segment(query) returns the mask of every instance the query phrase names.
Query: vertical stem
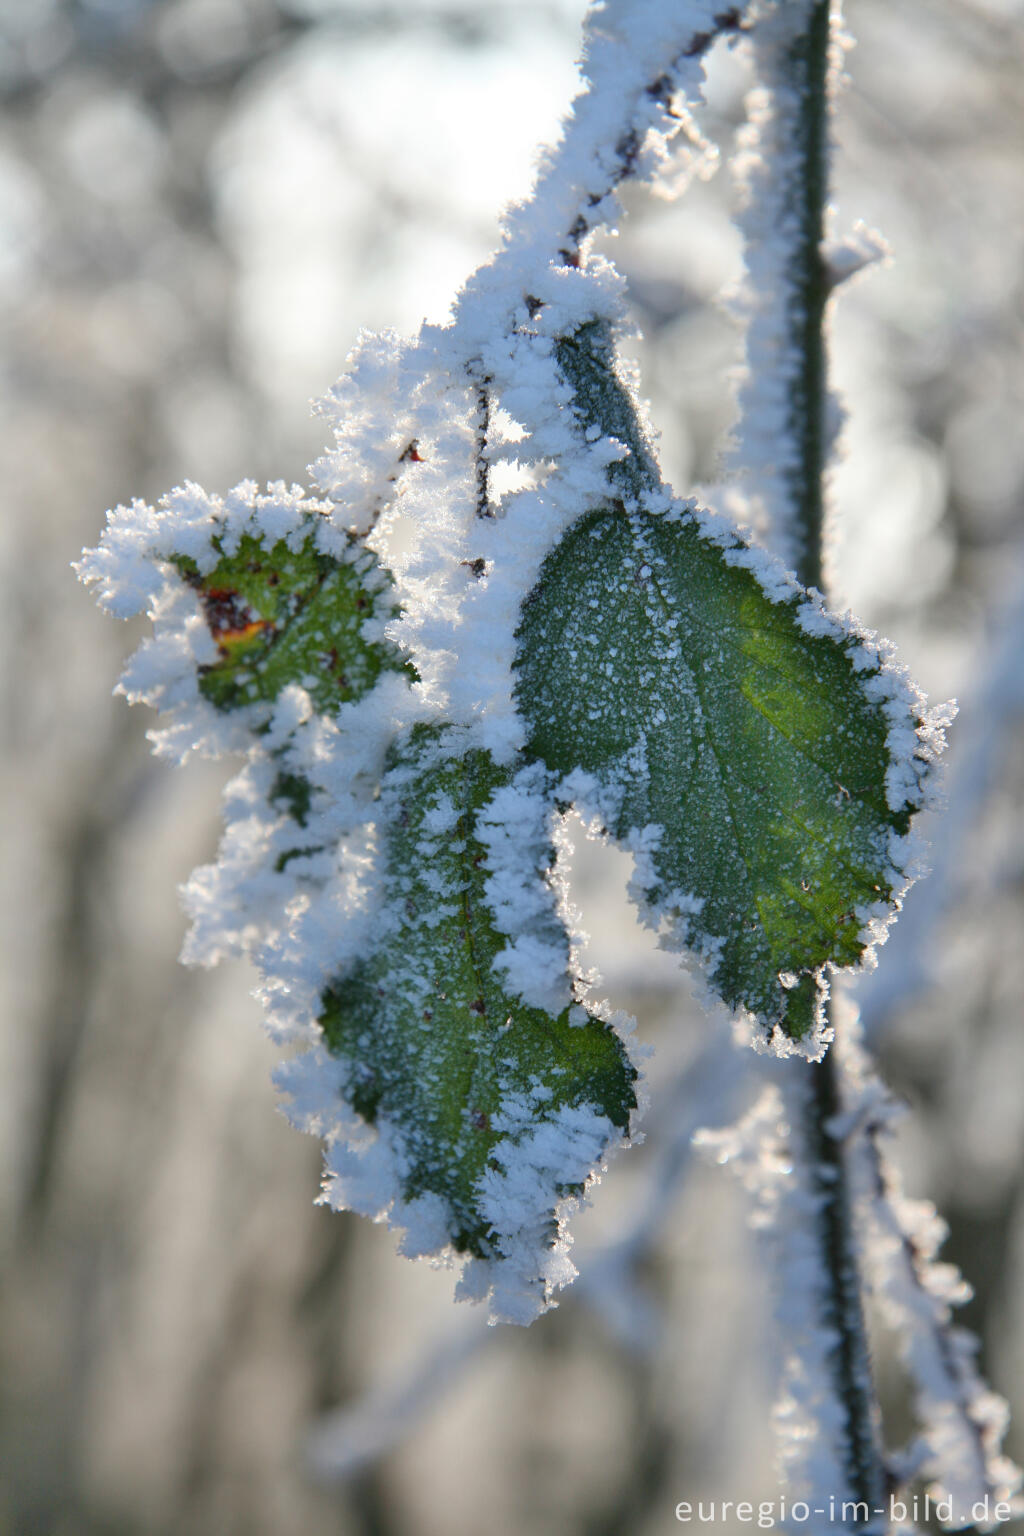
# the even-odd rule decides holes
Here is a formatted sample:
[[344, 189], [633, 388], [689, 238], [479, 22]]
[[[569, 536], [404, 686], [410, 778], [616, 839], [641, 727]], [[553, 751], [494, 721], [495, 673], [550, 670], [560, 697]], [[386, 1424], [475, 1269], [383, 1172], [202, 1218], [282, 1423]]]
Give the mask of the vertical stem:
[[784, 215], [796, 223], [796, 237], [791, 252], [794, 263], [787, 318], [799, 367], [789, 382], [789, 428], [798, 451], [788, 478], [797, 540], [797, 575], [805, 586], [822, 586], [822, 548], [825, 505], [824, 480], [827, 464], [827, 356], [824, 320], [829, 288], [823, 250], [825, 211], [828, 198], [829, 103], [828, 70], [831, 34], [830, 0], [814, 0], [807, 28], [790, 44], [785, 62], [789, 86], [798, 98], [794, 173], [788, 180], [793, 202]]
[[[822, 246], [828, 191], [829, 125], [829, 59], [833, 22], [831, 0], [812, 0], [806, 24], [781, 47], [777, 62], [778, 86], [789, 93], [792, 135], [781, 179], [784, 204], [779, 210], [779, 233], [789, 234], [789, 272], [784, 315], [788, 436], [793, 451], [783, 472], [796, 571], [804, 585], [821, 587], [825, 481], [829, 451], [827, 353], [824, 323], [829, 286]], [[800, 1130], [819, 1204], [817, 1241], [826, 1285], [821, 1297], [821, 1319], [836, 1339], [829, 1356], [836, 1401], [842, 1413], [842, 1445], [836, 1448], [838, 1461], [846, 1471], [855, 1500], [866, 1506], [866, 1519], [855, 1512], [847, 1528], [858, 1529], [872, 1523], [872, 1511], [884, 1508], [886, 1481], [853, 1221], [851, 1190], [843, 1143], [831, 1129], [842, 1110], [842, 1056], [834, 1043], [821, 1062], [792, 1067], [807, 1076], [794, 1100], [799, 1106]]]
[[829, 1277], [829, 1287], [822, 1297], [822, 1319], [833, 1331], [836, 1341], [830, 1357], [836, 1396], [844, 1415], [841, 1455], [855, 1499], [867, 1506], [867, 1520], [853, 1519], [852, 1530], [871, 1523], [871, 1511], [885, 1506], [886, 1476], [880, 1441], [879, 1420], [862, 1299], [862, 1286], [853, 1221], [850, 1182], [842, 1141], [831, 1132], [830, 1123], [843, 1112], [841, 1063], [835, 1043], [822, 1060], [803, 1069], [810, 1077], [804, 1105], [803, 1139], [812, 1165], [812, 1180], [820, 1201], [819, 1240], [823, 1271]]

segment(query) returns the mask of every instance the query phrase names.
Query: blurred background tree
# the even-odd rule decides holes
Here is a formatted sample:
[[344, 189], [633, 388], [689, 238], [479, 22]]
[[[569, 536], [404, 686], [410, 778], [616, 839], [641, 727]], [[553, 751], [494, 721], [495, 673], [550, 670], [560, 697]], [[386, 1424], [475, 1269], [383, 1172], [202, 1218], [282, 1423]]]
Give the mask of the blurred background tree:
[[[774, 1497], [767, 1387], [758, 1365], [766, 1316], [733, 1183], [689, 1160], [679, 1078], [706, 1029], [670, 958], [653, 951], [624, 905], [625, 860], [581, 841], [576, 892], [611, 994], [655, 1045], [648, 1146], [621, 1163], [576, 1226], [583, 1277], [558, 1310], [527, 1332], [483, 1329], [471, 1310], [451, 1311], [449, 1277], [398, 1261], [385, 1232], [313, 1206], [320, 1152], [275, 1115], [267, 1044], [244, 967], [189, 974], [173, 962], [184, 929], [173, 886], [214, 851], [221, 769], [172, 770], [148, 757], [142, 720], [108, 691], [133, 638], [100, 616], [67, 569], [110, 505], [193, 477], [220, 491], [246, 475], [302, 478], [324, 435], [306, 403], [331, 385], [359, 328], [441, 319], [458, 284], [493, 247], [501, 205], [527, 191], [537, 144], [551, 140], [571, 95], [582, 0], [280, 0], [0, 0], [0, 314], [2, 321], [4, 773], [0, 1080], [0, 1532], [362, 1535], [669, 1532], [678, 1499]], [[851, 414], [835, 485], [832, 580], [843, 601], [890, 635], [932, 697], [961, 697], [949, 762], [950, 812], [935, 829], [935, 876], [916, 891], [861, 1000], [888, 1078], [915, 1106], [902, 1142], [908, 1182], [951, 1219], [949, 1251], [978, 1289], [963, 1317], [983, 1335], [985, 1371], [1018, 1411], [1009, 1452], [1024, 1452], [1024, 945], [1024, 730], [1024, 292], [1024, 6], [1013, 0], [847, 0], [851, 84], [839, 106], [838, 214], [882, 229], [895, 260], [852, 286], [835, 311], [836, 372]], [[714, 487], [741, 346], [719, 296], [741, 269], [728, 174], [671, 203], [635, 191], [617, 248], [643, 335], [636, 354], [676, 488]], [[743, 116], [743, 56], [715, 55], [706, 125], [727, 159]], [[883, 1382], [896, 1431], [906, 1408], [880, 1339]]]

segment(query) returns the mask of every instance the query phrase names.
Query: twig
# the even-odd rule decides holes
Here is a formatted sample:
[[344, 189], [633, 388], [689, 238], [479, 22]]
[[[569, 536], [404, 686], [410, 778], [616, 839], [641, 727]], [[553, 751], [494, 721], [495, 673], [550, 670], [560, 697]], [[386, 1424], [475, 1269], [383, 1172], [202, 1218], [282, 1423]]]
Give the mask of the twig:
[[970, 1299], [971, 1291], [954, 1265], [936, 1262], [936, 1253], [947, 1231], [931, 1203], [905, 1198], [897, 1172], [886, 1154], [885, 1140], [902, 1109], [877, 1076], [864, 1046], [856, 1011], [843, 1009], [842, 1034], [835, 1046], [842, 1061], [849, 1092], [844, 1124], [837, 1124], [849, 1149], [850, 1180], [863, 1235], [866, 1266], [884, 1314], [899, 1333], [901, 1354], [914, 1387], [920, 1434], [909, 1450], [893, 1460], [893, 1470], [905, 1484], [920, 1474], [937, 1481], [932, 1492], [952, 1501], [954, 1513], [966, 1522], [973, 1508], [987, 1501], [989, 1508], [1009, 1500], [1022, 1479], [1019, 1471], [1000, 1451], [1008, 1415], [1006, 1403], [986, 1387], [975, 1366], [976, 1341], [966, 1331], [953, 1326], [952, 1309]]
[[[829, 0], [802, 0], [769, 13], [755, 29], [754, 44], [766, 93], [759, 98], [755, 118], [760, 156], [751, 165], [751, 202], [744, 221], [750, 245], [748, 358], [751, 378], [742, 393], [744, 468], [759, 475], [771, 543], [808, 587], [821, 587], [824, 484], [829, 447], [826, 423], [829, 409], [824, 317], [830, 282], [823, 252], [828, 185], [830, 61], [835, 16]], [[842, 1145], [832, 1128], [843, 1108], [844, 1086], [840, 1058], [830, 1049], [819, 1063], [788, 1062], [781, 1082], [793, 1155], [791, 1178], [809, 1180], [805, 1214], [815, 1235], [816, 1257], [808, 1255], [807, 1274], [815, 1279], [818, 1339], [830, 1339], [817, 1360], [831, 1378], [831, 1406], [823, 1405], [812, 1387], [804, 1392], [821, 1434], [832, 1440], [832, 1456], [822, 1460], [841, 1471], [853, 1501], [866, 1506], [866, 1520], [855, 1510], [843, 1528], [862, 1529], [885, 1499], [886, 1481], [864, 1315], [848, 1173]], [[814, 1476], [805, 1457], [804, 1475]]]

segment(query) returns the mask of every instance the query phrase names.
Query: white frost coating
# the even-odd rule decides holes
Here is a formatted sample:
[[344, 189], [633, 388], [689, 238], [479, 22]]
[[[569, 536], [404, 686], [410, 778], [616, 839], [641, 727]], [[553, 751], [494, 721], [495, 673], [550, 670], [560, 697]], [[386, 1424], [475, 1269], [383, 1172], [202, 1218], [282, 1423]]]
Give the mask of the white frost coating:
[[551, 814], [544, 797], [546, 776], [540, 766], [524, 769], [513, 784], [498, 789], [477, 821], [475, 835], [487, 850], [485, 894], [498, 931], [510, 937], [508, 945], [494, 960], [511, 994], [520, 997], [525, 1003], [557, 1015], [574, 999], [569, 981], [567, 932], [559, 910], [560, 888], [553, 887], [548, 871], [552, 855]]
[[[1021, 1472], [1000, 1450], [1009, 1415], [1005, 1401], [986, 1386], [976, 1367], [977, 1340], [952, 1323], [953, 1309], [970, 1299], [971, 1291], [954, 1265], [935, 1260], [948, 1229], [930, 1202], [905, 1197], [898, 1171], [888, 1157], [885, 1141], [902, 1109], [877, 1077], [862, 1046], [857, 1012], [847, 1004], [838, 1023], [848, 1092], [844, 1127], [859, 1227], [865, 1236], [864, 1253], [867, 1275], [887, 1321], [898, 1336], [901, 1356], [913, 1383], [920, 1434], [903, 1458], [907, 1474], [930, 1478], [932, 1498], [952, 1501], [955, 1527], [973, 1524], [970, 1513], [974, 1504], [1010, 1502], [1021, 1485]], [[1013, 1500], [1014, 1516], [1024, 1514], [1024, 1500]]]
[[224, 553], [231, 553], [244, 533], [267, 533], [274, 541], [300, 532], [308, 515], [328, 510], [323, 503], [308, 500], [301, 488], [276, 482], [262, 495], [254, 481], [243, 481], [223, 498], [209, 494], [191, 481], [169, 492], [155, 508], [137, 500], [108, 513], [108, 524], [98, 548], [85, 552], [76, 569], [84, 583], [94, 587], [100, 604], [122, 619], [150, 610], [161, 595], [173, 589], [162, 569], [172, 554], [192, 558], [203, 575], [214, 569], [221, 556], [211, 543], [211, 532], [224, 535]]
[[211, 572], [223, 557], [232, 555], [245, 534], [275, 542], [284, 538], [295, 549], [314, 527], [319, 548], [337, 555], [326, 503], [308, 498], [300, 487], [277, 482], [261, 493], [254, 482], [245, 480], [223, 497], [212, 495], [190, 481], [167, 494], [155, 508], [138, 501], [108, 514], [108, 526], [97, 549], [85, 552], [75, 568], [103, 606], [122, 619], [145, 613], [153, 620], [153, 636], [129, 662], [119, 688], [131, 702], [145, 702], [165, 716], [161, 728], [150, 735], [157, 753], [181, 761], [193, 753], [214, 756], [249, 750], [254, 730], [265, 722], [270, 707], [259, 703], [225, 712], [215, 709], [198, 691], [197, 668], [216, 660], [217, 651], [195, 596], [170, 564], [172, 556], [191, 558], [202, 576]]
[[415, 397], [410, 391], [402, 366], [410, 345], [391, 331], [377, 334], [363, 332], [348, 359], [345, 374], [315, 407], [334, 428], [336, 447], [310, 468], [313, 476], [338, 511], [339, 521], [355, 532], [365, 533], [395, 492], [401, 466], [416, 452]]
[[[247, 765], [225, 788], [225, 830], [216, 863], [196, 870], [182, 892], [192, 926], [182, 956], [189, 963], [212, 964], [227, 954], [250, 953], [261, 964], [268, 987], [278, 998], [271, 1025], [277, 1035], [307, 1037], [317, 1012], [315, 998], [332, 968], [351, 958], [365, 939], [375, 884], [373, 837], [376, 787], [394, 730], [416, 718], [417, 706], [403, 677], [386, 672], [369, 695], [341, 707], [333, 718], [318, 716], [304, 687], [289, 685], [273, 703], [260, 701], [227, 711], [217, 710], [199, 691], [199, 667], [217, 660], [217, 651], [195, 595], [169, 561], [186, 554], [205, 575], [247, 535], [298, 548], [312, 530], [318, 547], [340, 559], [366, 561], [365, 553], [342, 549], [323, 504], [279, 483], [262, 493], [248, 480], [220, 499], [190, 483], [170, 493], [156, 509], [137, 502], [113, 515], [100, 547], [86, 555], [78, 568], [84, 580], [97, 587], [103, 604], [123, 617], [147, 609], [153, 621], [153, 636], [130, 661], [119, 686], [132, 702], [143, 701], [161, 710], [161, 729], [150, 733], [157, 752], [168, 756], [246, 754]], [[312, 800], [302, 825], [270, 796], [282, 771], [302, 776]], [[381, 579], [369, 571], [363, 581], [371, 592]], [[289, 1007], [281, 1008], [280, 989], [286, 981]]]
[[[472, 1261], [474, 1269], [486, 1263], [491, 1287], [492, 1320], [526, 1325], [552, 1304], [553, 1293], [572, 1281], [577, 1273], [568, 1256], [572, 1240], [566, 1228], [566, 1217], [577, 1207], [609, 1148], [621, 1139], [612, 1122], [588, 1106], [561, 1108], [549, 1119], [537, 1123], [537, 1104], [512, 1096], [494, 1120], [495, 1128], [505, 1133], [492, 1152], [495, 1166], [488, 1168], [479, 1181], [481, 1208], [493, 1226], [502, 1261]], [[551, 1188], [579, 1186], [582, 1194], [562, 1200], [557, 1213], [558, 1234], [552, 1244], [550, 1230]], [[479, 1276], [467, 1277], [468, 1288], [479, 1284]], [[538, 1253], [544, 1255], [538, 1270]]]

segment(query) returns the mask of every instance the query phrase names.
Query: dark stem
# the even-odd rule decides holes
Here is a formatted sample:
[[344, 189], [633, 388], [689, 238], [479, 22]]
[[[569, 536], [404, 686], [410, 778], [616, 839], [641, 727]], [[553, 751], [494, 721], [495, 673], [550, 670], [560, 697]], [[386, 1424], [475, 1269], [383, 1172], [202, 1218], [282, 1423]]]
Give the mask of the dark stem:
[[830, 0], [815, 0], [807, 29], [790, 47], [787, 62], [790, 88], [799, 96], [795, 172], [784, 217], [795, 215], [799, 232], [793, 249], [793, 287], [788, 319], [800, 366], [789, 384], [789, 425], [800, 451], [790, 484], [799, 548], [797, 574], [805, 586], [822, 587], [822, 548], [825, 507], [824, 479], [828, 456], [826, 420], [827, 400], [827, 356], [824, 320], [829, 290], [828, 273], [823, 251], [825, 209], [828, 201]]
[[836, 1118], [843, 1113], [841, 1060], [834, 1044], [821, 1062], [808, 1064], [810, 1090], [805, 1099], [804, 1142], [812, 1168], [812, 1182], [820, 1201], [819, 1236], [822, 1266], [829, 1283], [822, 1297], [821, 1320], [833, 1332], [836, 1341], [830, 1355], [836, 1397], [844, 1412], [842, 1459], [854, 1500], [867, 1506], [868, 1520], [853, 1519], [849, 1528], [856, 1530], [871, 1522], [871, 1511], [885, 1507], [887, 1479], [880, 1439], [880, 1416], [873, 1382], [870, 1352], [862, 1302], [862, 1289], [844, 1144], [831, 1128]]
[[[795, 127], [795, 164], [784, 216], [796, 215], [792, 295], [788, 313], [791, 354], [800, 359], [790, 383], [789, 424], [799, 451], [790, 484], [798, 549], [797, 574], [805, 586], [821, 587], [825, 484], [829, 446], [827, 435], [827, 355], [824, 322], [829, 288], [823, 250], [825, 210], [828, 201], [830, 0], [814, 0], [807, 26], [789, 48], [785, 61], [788, 83], [800, 101]], [[827, 1276], [821, 1319], [836, 1337], [830, 1356], [836, 1398], [844, 1413], [843, 1442], [838, 1451], [855, 1500], [867, 1506], [868, 1520], [852, 1519], [851, 1530], [870, 1524], [872, 1510], [883, 1507], [888, 1488], [880, 1437], [880, 1417], [872, 1376], [848, 1172], [843, 1142], [833, 1128], [842, 1111], [842, 1055], [833, 1044], [821, 1062], [808, 1064], [809, 1090], [802, 1098], [804, 1109], [803, 1137], [820, 1206], [818, 1233], [823, 1272]]]

